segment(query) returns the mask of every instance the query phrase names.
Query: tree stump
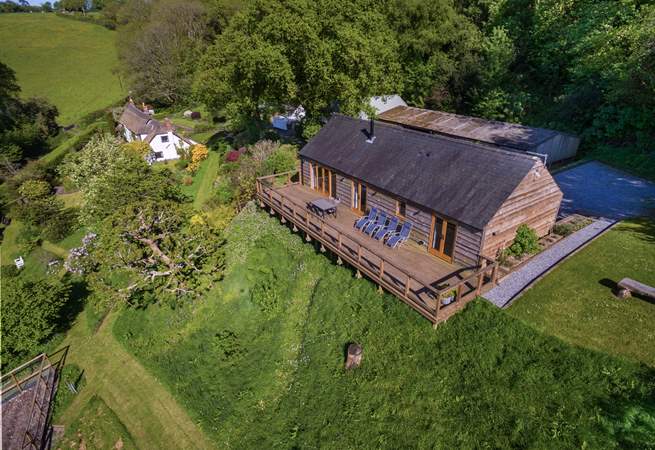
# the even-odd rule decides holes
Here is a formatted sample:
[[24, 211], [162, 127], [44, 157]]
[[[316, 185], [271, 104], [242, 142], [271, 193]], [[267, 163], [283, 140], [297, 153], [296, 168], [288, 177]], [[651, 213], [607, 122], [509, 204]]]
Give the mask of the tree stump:
[[619, 288], [616, 294], [616, 296], [620, 299], [626, 299], [630, 297], [631, 295], [631, 291], [628, 289], [623, 288]]
[[347, 370], [358, 367], [360, 365], [362, 357], [362, 347], [358, 344], [353, 344], [348, 345], [347, 357], [345, 367]]

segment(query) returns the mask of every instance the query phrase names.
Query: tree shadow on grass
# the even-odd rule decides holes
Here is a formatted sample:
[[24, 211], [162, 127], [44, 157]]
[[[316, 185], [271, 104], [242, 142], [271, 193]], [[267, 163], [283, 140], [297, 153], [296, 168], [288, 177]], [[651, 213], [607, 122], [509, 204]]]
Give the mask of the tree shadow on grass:
[[655, 244], [655, 219], [644, 217], [632, 219], [629, 222], [637, 226], [631, 226], [623, 224], [619, 224], [613, 229], [616, 231], [624, 231], [638, 234], [639, 239], [643, 240], [649, 243]]
[[63, 333], [68, 331], [79, 314], [84, 308], [86, 298], [87, 298], [90, 292], [85, 281], [78, 278], [69, 278], [68, 282], [70, 283], [71, 289], [69, 298], [62, 310], [60, 320], [57, 327], [57, 332]]

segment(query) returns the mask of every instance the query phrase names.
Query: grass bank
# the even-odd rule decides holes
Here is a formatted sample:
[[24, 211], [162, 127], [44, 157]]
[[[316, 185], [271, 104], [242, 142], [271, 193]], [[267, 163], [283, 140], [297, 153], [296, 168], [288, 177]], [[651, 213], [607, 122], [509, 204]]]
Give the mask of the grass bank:
[[73, 123], [86, 114], [104, 107], [120, 99], [123, 93], [118, 77], [115, 73], [118, 63], [114, 32], [97, 25], [60, 18], [53, 14], [0, 14], [0, 59], [16, 71], [18, 82], [21, 87], [23, 97], [37, 96], [45, 98], [58, 107], [60, 114], [58, 122], [63, 125]]
[[562, 264], [528, 291], [508, 310], [509, 314], [533, 325], [540, 330], [559, 337], [570, 343], [620, 356], [629, 357], [655, 367], [655, 303], [638, 298], [622, 301], [615, 298], [611, 289], [624, 277], [632, 278], [647, 284], [655, 285], [655, 223], [647, 220], [633, 220], [620, 223], [580, 252]]
[[[164, 383], [220, 448], [487, 448], [641, 448], [655, 445], [654, 372], [645, 366], [573, 346], [539, 332], [480, 300], [434, 331], [427, 322], [390, 295], [379, 295], [370, 281], [354, 279], [350, 270], [336, 265], [266, 214], [249, 207], [236, 218], [228, 232], [228, 269], [224, 281], [200, 301], [173, 309], [163, 306], [126, 310], [115, 323], [114, 333], [124, 346]], [[359, 342], [364, 348], [363, 366], [349, 373], [343, 370], [344, 352], [349, 342]]]

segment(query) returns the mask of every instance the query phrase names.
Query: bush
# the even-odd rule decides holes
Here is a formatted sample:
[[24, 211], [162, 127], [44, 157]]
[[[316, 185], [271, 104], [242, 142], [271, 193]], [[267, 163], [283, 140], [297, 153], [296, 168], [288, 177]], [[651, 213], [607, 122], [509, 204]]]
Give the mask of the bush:
[[202, 144], [195, 144], [191, 149], [191, 162], [186, 169], [188, 172], [195, 173], [198, 169], [202, 161], [208, 157], [208, 150], [206, 146]]
[[265, 161], [265, 169], [268, 174], [281, 173], [293, 170], [297, 167], [297, 151], [295, 146], [289, 145], [283, 145], [272, 153]]
[[43, 233], [43, 237], [48, 240], [54, 242], [60, 241], [70, 234], [77, 226], [78, 222], [79, 209], [74, 208], [63, 210], [50, 218], [50, 219], [45, 225]]
[[509, 249], [510, 253], [515, 256], [519, 257], [526, 254], [532, 254], [538, 252], [540, 248], [538, 242], [538, 237], [534, 229], [525, 224], [521, 224], [517, 229], [515, 238]]
[[186, 186], [189, 186], [193, 184], [193, 178], [190, 176], [186, 176], [182, 179], [182, 183]]
[[180, 158], [175, 162], [175, 166], [178, 170], [182, 170], [186, 169], [189, 164], [188, 160], [186, 159]]
[[562, 236], [567, 236], [574, 232], [575, 228], [573, 224], [569, 223], [559, 223], [561, 224], [556, 224], [553, 228], [553, 233]]

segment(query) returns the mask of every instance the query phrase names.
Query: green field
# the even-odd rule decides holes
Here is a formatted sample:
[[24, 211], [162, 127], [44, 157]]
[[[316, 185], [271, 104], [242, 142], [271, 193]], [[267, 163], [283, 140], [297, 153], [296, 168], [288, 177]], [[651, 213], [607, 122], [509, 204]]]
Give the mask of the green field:
[[105, 107], [119, 100], [124, 94], [117, 77], [114, 73], [118, 66], [114, 32], [97, 25], [61, 18], [53, 14], [0, 14], [0, 60], [15, 70], [23, 97], [42, 96], [58, 107], [60, 114], [58, 121], [61, 125], [71, 124], [86, 114]]
[[[479, 299], [435, 331], [424, 319], [389, 294], [379, 295], [371, 282], [356, 279], [348, 268], [340, 267], [266, 213], [249, 207], [236, 218], [228, 231], [227, 272], [224, 280], [203, 299], [174, 308], [164, 305], [124, 310], [114, 325], [113, 334], [168, 389], [219, 448], [565, 448], [642, 448], [655, 446], [654, 370], [643, 365], [574, 346], [540, 332]], [[364, 348], [363, 366], [349, 373], [343, 369], [344, 352], [349, 342], [359, 342]]]
[[634, 220], [621, 223], [577, 254], [566, 261], [524, 294], [507, 312], [513, 316], [529, 323], [546, 333], [554, 335], [574, 344], [620, 356], [627, 356], [655, 367], [655, 303], [639, 298], [632, 298], [622, 301], [612, 295], [612, 285], [626, 276], [651, 285], [655, 285], [655, 222], [644, 220]]

